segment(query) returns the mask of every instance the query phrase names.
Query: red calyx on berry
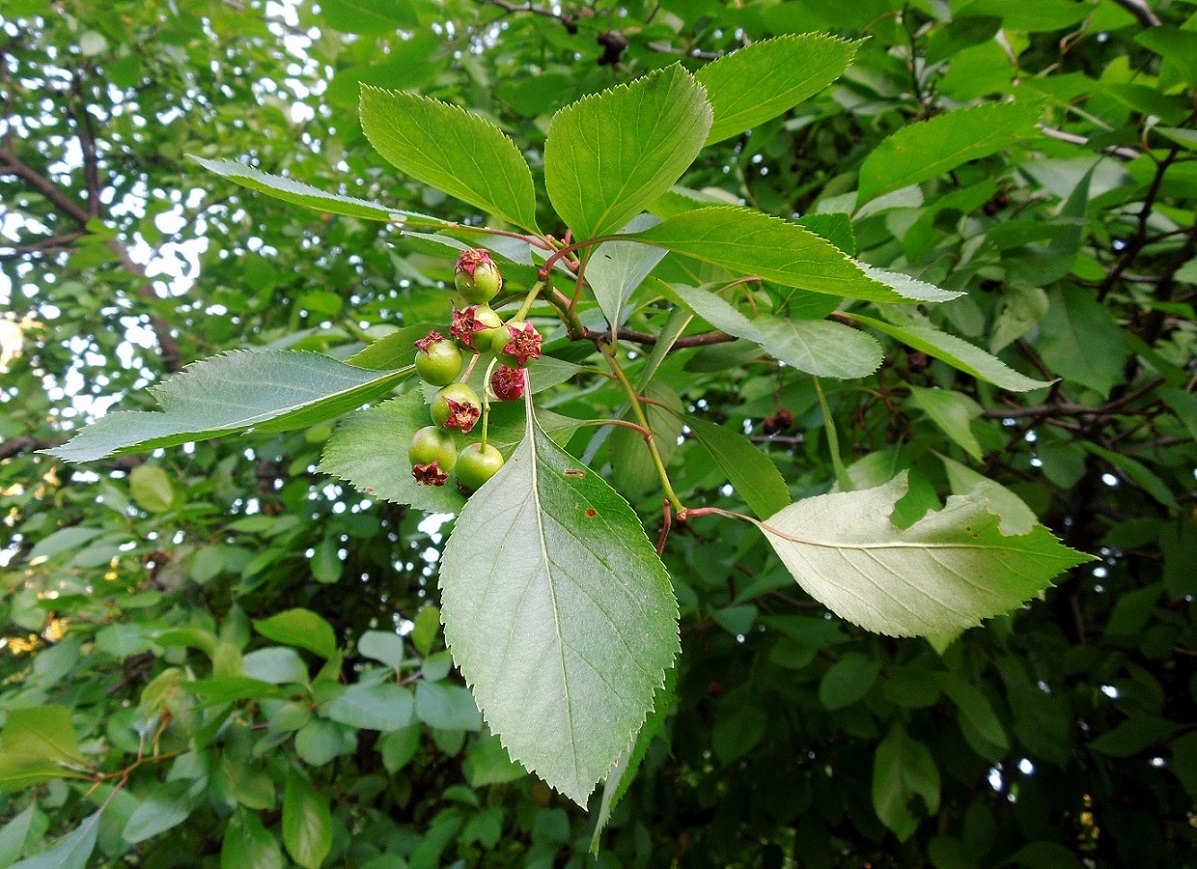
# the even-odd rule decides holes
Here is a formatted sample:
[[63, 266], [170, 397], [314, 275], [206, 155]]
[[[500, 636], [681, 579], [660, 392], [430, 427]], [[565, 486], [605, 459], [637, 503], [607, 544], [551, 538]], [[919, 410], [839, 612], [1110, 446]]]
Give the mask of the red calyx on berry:
[[523, 395], [525, 388], [525, 379], [526, 375], [524, 370], [504, 365], [500, 365], [491, 376], [490, 385], [493, 393], [501, 401], [511, 401], [519, 399]]
[[542, 337], [531, 323], [519, 321], [510, 321], [495, 336], [492, 347], [495, 353], [499, 355], [500, 361], [512, 367], [524, 368], [530, 360], [541, 358]]
[[498, 268], [492, 260], [488, 251], [481, 249], [468, 249], [460, 255], [455, 268], [455, 287], [467, 301], [473, 303], [486, 303], [497, 295], [502, 286], [503, 280]]
[[454, 306], [450, 334], [462, 349], [478, 351], [489, 348], [495, 335], [502, 326], [502, 319], [487, 304], [469, 306], [460, 310]]
[[431, 412], [433, 420], [437, 425], [447, 429], [457, 429], [467, 435], [481, 416], [481, 403], [476, 391], [466, 384], [458, 382], [450, 384], [441, 389], [433, 400]]

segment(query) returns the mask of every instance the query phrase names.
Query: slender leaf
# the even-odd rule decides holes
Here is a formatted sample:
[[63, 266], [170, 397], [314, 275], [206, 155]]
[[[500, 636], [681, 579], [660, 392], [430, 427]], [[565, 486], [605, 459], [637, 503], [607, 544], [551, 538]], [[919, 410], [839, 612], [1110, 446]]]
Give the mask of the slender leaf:
[[285, 787], [282, 823], [283, 839], [288, 853], [295, 862], [307, 869], [319, 869], [332, 846], [332, 824], [328, 798], [317, 790], [299, 771], [293, 767], [288, 770]]
[[184, 822], [190, 815], [193, 809], [192, 802], [184, 797], [192, 782], [171, 782], [163, 789], [153, 791], [137, 808], [128, 819], [121, 835], [125, 841], [135, 844], [155, 836]]
[[706, 145], [722, 141], [783, 113], [816, 94], [841, 75], [853, 59], [861, 41], [849, 41], [825, 34], [786, 35], [754, 43], [703, 67], [694, 75], [705, 88], [714, 111], [714, 122], [707, 136]]
[[265, 828], [257, 813], [240, 806], [225, 827], [221, 852], [221, 869], [244, 869], [249, 866], [258, 869], [283, 869], [284, 859], [276, 840]]
[[983, 619], [1008, 611], [1045, 589], [1057, 574], [1092, 558], [1065, 547], [1041, 525], [1024, 535], [1004, 536], [994, 506], [981, 489], [966, 497], [952, 496], [943, 510], [927, 514], [908, 528], [900, 529], [890, 521], [895, 507], [908, 488], [905, 471], [887, 485], [863, 491], [816, 496], [794, 504], [767, 520], [762, 530], [795, 578], [809, 593], [844, 618], [875, 632], [897, 636], [939, 636], [974, 626]]
[[1010, 391], [1023, 392], [1050, 386], [1049, 382], [1041, 381], [1025, 376], [1010, 368], [998, 358], [955, 336], [929, 327], [914, 325], [901, 327], [861, 315], [854, 315], [855, 319], [864, 325], [882, 332], [917, 350], [939, 359], [965, 373]]
[[970, 427], [970, 421], [982, 413], [982, 407], [965, 394], [951, 390], [926, 388], [911, 386], [911, 398], [952, 440], [961, 447], [976, 461], [980, 461], [982, 457], [981, 447]]
[[713, 424], [692, 416], [686, 416], [686, 423], [697, 440], [709, 453], [726, 475], [732, 486], [753, 512], [760, 518], [771, 516], [788, 506], [791, 501], [788, 488], [776, 465], [757, 447], [740, 433], [730, 428]]
[[7, 712], [3, 729], [0, 733], [0, 750], [33, 759], [61, 762], [85, 763], [85, 759], [79, 754], [77, 737], [71, 719], [70, 711], [58, 704], [19, 709], [12, 709]]
[[104, 810], [101, 809], [84, 819], [77, 828], [49, 848], [33, 856], [14, 864], [10, 869], [85, 869], [97, 843], [100, 821]]
[[597, 94], [588, 96], [556, 113], [552, 120], [545, 146], [545, 182], [550, 201], [579, 241], [614, 232], [671, 188], [700, 152], [712, 122], [712, 110], [702, 86], [679, 64]]
[[493, 124], [459, 107], [416, 94], [362, 85], [360, 111], [364, 134], [378, 153], [405, 174], [532, 232], [536, 232], [536, 203], [531, 171], [515, 143]]
[[629, 237], [706, 262], [722, 266], [745, 275], [753, 275], [789, 286], [842, 297], [894, 303], [907, 301], [900, 293], [869, 277], [839, 249], [816, 234], [796, 224], [748, 209], [735, 206], [715, 206], [686, 212], [667, 219], [656, 226]]
[[[666, 254], [664, 250], [633, 242], [616, 241], [598, 245], [588, 260], [585, 275], [608, 322], [614, 328], [621, 326], [626, 317], [625, 306], [631, 295]], [[634, 232], [654, 226], [658, 221], [650, 215], [640, 215], [632, 220], [624, 229], [628, 232]]]
[[118, 411], [106, 415], [61, 446], [45, 452], [70, 462], [85, 462], [116, 455], [124, 455], [250, 429], [260, 432], [278, 432], [306, 427], [340, 415], [391, 390], [411, 369], [382, 372], [358, 368], [317, 353], [297, 351], [234, 351], [193, 364], [150, 390], [162, 408], [162, 412]]
[[445, 638], [488, 723], [514, 759], [542, 777], [550, 785], [583, 806], [594, 787], [630, 747], [679, 648], [677, 606], [666, 572], [632, 510], [600, 477], [557, 447], [536, 423], [528, 403], [528, 436], [500, 472], [464, 506], [442, 558], [440, 581]]
[[[401, 219], [405, 213], [378, 203], [338, 194], [327, 193], [309, 185], [286, 177], [269, 174], [237, 162], [225, 160], [213, 160], [190, 155], [191, 159], [210, 171], [227, 178], [246, 188], [265, 193], [275, 198], [323, 212], [359, 218], [390, 222]], [[431, 222], [442, 222], [433, 218], [426, 218]]]
[[885, 194], [941, 175], [967, 162], [989, 156], [1034, 133], [1034, 126], [1043, 109], [1040, 102], [990, 104], [948, 112], [923, 122], [903, 127], [876, 147], [865, 160], [860, 169], [858, 207]]
[[36, 806], [36, 802], [30, 802], [28, 806], [6, 823], [0, 831], [0, 865], [10, 866], [15, 863], [23, 850], [28, 837]]
[[847, 379], [867, 376], [878, 368], [883, 358], [880, 345], [867, 334], [843, 325], [822, 320], [785, 319], [762, 313], [751, 321], [722, 298], [702, 288], [671, 285], [667, 290], [687, 307], [712, 325], [730, 334], [755, 342], [775, 358], [802, 371], [815, 375]]

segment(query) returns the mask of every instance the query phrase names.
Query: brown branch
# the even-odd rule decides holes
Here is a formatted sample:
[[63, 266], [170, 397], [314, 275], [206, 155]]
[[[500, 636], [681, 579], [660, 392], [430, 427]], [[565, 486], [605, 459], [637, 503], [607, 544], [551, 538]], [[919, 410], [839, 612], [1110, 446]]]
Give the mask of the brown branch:
[[44, 254], [57, 252], [87, 234], [86, 230], [78, 230], [51, 237], [47, 237], [26, 245], [4, 244], [0, 246], [9, 250], [9, 253], [0, 253], [0, 261], [17, 259], [32, 254]]
[[0, 461], [22, 453], [50, 448], [62, 444], [66, 440], [59, 438], [39, 438], [31, 436], [19, 436], [0, 443]]
[[[1040, 124], [1039, 129], [1044, 135], [1067, 143], [1085, 146], [1089, 145], [1089, 138]], [[1100, 152], [1132, 160], [1143, 156], [1138, 150], [1129, 147], [1112, 145], [1096, 149]]]
[[[71, 197], [54, 182], [24, 162], [8, 147], [0, 148], [0, 175], [14, 175], [42, 195], [61, 213], [84, 228], [93, 216], [86, 208]], [[157, 340], [164, 368], [171, 373], [181, 371], [183, 364], [177, 342], [171, 334], [169, 324], [155, 313], [150, 312], [148, 316]], [[132, 260], [125, 245], [115, 238], [106, 243], [117, 256], [122, 267], [145, 281], [138, 294], [149, 301], [157, 300], [156, 295], [143, 267]]]
[[[736, 340], [736, 336], [723, 332], [712, 332], [681, 338], [674, 342], [672, 349], [680, 349], [724, 343]], [[619, 340], [624, 340], [640, 344], [653, 345], [658, 342], [660, 336], [648, 333], [622, 328], [616, 330], [615, 337]], [[589, 330], [582, 337], [587, 340], [598, 341], [609, 341], [612, 336], [611, 332], [598, 332]]]
[[[1060, 416], [1083, 417], [1091, 416], [1096, 417], [1127, 413], [1132, 413], [1123, 408], [1146, 395], [1165, 382], [1162, 378], [1153, 381], [1126, 395], [1100, 406], [1095, 407], [1069, 402], [1055, 402], [1022, 408], [1014, 407], [1002, 409], [987, 409], [982, 412], [981, 417], [995, 419], [1006, 419], [1024, 417], [1049, 417]], [[1144, 408], [1134, 413], [1146, 413], [1150, 408]]]
[[73, 82], [72, 89], [79, 102], [78, 109], [72, 105], [70, 111], [76, 126], [76, 136], [80, 145], [83, 160], [85, 183], [88, 194], [89, 211], [94, 218], [102, 215], [101, 187], [98, 158], [95, 143], [96, 136], [93, 119], [83, 98], [83, 84], [76, 70], [72, 77]]

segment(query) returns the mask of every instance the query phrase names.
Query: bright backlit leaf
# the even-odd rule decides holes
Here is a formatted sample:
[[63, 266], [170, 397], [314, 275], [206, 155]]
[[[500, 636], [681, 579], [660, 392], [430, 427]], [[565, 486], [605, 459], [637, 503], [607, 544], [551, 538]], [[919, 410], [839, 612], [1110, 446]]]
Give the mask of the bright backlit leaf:
[[909, 527], [901, 530], [890, 520], [897, 502], [908, 491], [905, 471], [888, 484], [868, 490], [817, 496], [795, 503], [765, 521], [761, 529], [797, 581], [813, 596], [840, 616], [874, 632], [895, 636], [932, 636], [949, 634], [979, 624], [983, 619], [1009, 611], [1046, 589], [1057, 574], [1092, 558], [1062, 545], [1046, 528], [1037, 525], [1027, 534], [1006, 537], [1000, 530], [1001, 518], [982, 488], [967, 496], [952, 496], [944, 509], [926, 515]]

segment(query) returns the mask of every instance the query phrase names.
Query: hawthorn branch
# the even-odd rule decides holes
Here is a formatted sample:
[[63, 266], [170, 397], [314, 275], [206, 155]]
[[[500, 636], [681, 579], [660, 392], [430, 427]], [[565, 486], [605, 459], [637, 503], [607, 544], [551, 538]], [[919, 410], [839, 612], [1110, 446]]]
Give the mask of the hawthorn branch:
[[1025, 417], [1052, 417], [1056, 416], [1085, 417], [1099, 417], [1130, 413], [1145, 414], [1151, 411], [1150, 406], [1136, 411], [1130, 411], [1125, 408], [1138, 399], [1147, 395], [1167, 381], [1162, 378], [1152, 381], [1133, 391], [1119, 398], [1100, 406], [1094, 407], [1071, 402], [1054, 402], [1021, 408], [987, 409], [982, 412], [981, 417], [995, 419], [1007, 419]]
[[[76, 222], [83, 233], [87, 233], [86, 226], [93, 216], [84, 206], [69, 195], [53, 181], [20, 159], [9, 146], [0, 148], [0, 175], [15, 176], [39, 193], [64, 216]], [[152, 330], [156, 337], [163, 366], [170, 374], [182, 370], [183, 364], [177, 341], [171, 333], [169, 324], [156, 313], [150, 312], [148, 316]], [[145, 281], [137, 293], [142, 297], [153, 302], [157, 298], [144, 267], [133, 261], [125, 245], [116, 238], [107, 242], [108, 248], [114, 252], [123, 268]]]

